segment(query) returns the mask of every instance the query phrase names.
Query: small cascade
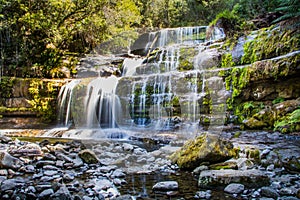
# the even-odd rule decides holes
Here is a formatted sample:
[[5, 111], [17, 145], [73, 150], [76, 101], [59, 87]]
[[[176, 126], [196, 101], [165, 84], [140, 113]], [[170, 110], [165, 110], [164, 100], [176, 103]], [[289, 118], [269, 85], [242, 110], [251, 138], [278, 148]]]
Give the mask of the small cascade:
[[66, 126], [70, 125], [72, 121], [71, 110], [71, 106], [73, 95], [74, 88], [80, 83], [80, 80], [76, 79], [68, 83], [63, 86], [60, 91], [58, 97], [58, 111], [59, 109], [58, 118], [59, 124]]
[[107, 78], [100, 77], [93, 80], [89, 83], [87, 87], [87, 91], [85, 99], [85, 105], [86, 127], [112, 128], [117, 128], [117, 117], [121, 112], [120, 103], [118, 97], [115, 93], [115, 89], [118, 82], [118, 78], [114, 76], [111, 76]]
[[137, 67], [141, 65], [144, 61], [146, 59], [142, 58], [125, 58], [123, 62], [123, 66], [122, 67], [123, 71], [122, 75], [123, 77], [126, 76], [133, 76], [135, 74], [136, 70]]

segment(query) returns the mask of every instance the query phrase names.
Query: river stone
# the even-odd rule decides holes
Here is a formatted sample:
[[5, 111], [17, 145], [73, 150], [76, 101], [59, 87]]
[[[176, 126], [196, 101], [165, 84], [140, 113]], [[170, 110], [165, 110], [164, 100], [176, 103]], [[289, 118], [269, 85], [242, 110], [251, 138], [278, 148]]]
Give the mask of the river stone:
[[72, 198], [72, 197], [67, 187], [65, 186], [63, 186], [59, 188], [55, 193], [51, 195], [51, 200], [71, 200]]
[[17, 158], [16, 158], [12, 156], [8, 153], [5, 151], [0, 151], [0, 168], [6, 168], [17, 169], [21, 167], [22, 163], [22, 161]]
[[12, 190], [16, 190], [18, 186], [19, 187], [22, 187], [20, 186], [24, 185], [24, 181], [20, 179], [6, 179], [8, 180], [4, 180], [1, 184], [1, 191]]
[[231, 142], [220, 138], [219, 135], [209, 134], [210, 133], [205, 133], [193, 140], [190, 140], [184, 144], [184, 146], [173, 154], [172, 154], [170, 158], [172, 162], [178, 164], [179, 167], [185, 169], [194, 169], [204, 162], [208, 162], [212, 164], [225, 161], [232, 157], [236, 155], [236, 153]]
[[32, 143], [28, 143], [26, 144], [21, 146], [17, 148], [18, 149], [12, 148], [8, 149], [8, 153], [9, 153], [13, 156], [17, 157], [26, 156], [30, 157], [31, 156], [42, 156], [43, 154], [43, 153], [40, 146], [38, 144]]
[[178, 190], [178, 183], [175, 181], [162, 181], [164, 182], [159, 182], [155, 184], [152, 188], [154, 190], [167, 191]]
[[53, 193], [54, 195], [54, 193], [53, 189], [49, 188], [51, 189], [47, 189], [43, 191], [38, 195], [39, 199], [46, 199], [52, 195]]
[[227, 185], [224, 190], [225, 192], [233, 194], [237, 194], [241, 193], [244, 189], [245, 188], [244, 185], [235, 183], [233, 183], [228, 185]]
[[237, 170], [228, 169], [224, 170], [206, 170], [201, 172], [200, 174], [198, 183], [199, 187], [205, 188], [221, 186], [224, 186], [230, 183], [240, 183], [248, 187], [258, 187], [266, 185], [270, 184], [269, 183], [269, 179], [265, 172], [258, 170], [253, 169], [249, 170]]
[[268, 197], [272, 198], [277, 199], [278, 196], [279, 198], [279, 193], [278, 195], [277, 191], [270, 187], [262, 187], [261, 190], [261, 192], [260, 192], [262, 196]]
[[97, 164], [99, 162], [98, 158], [94, 152], [88, 149], [87, 149], [80, 151], [78, 154], [79, 156], [85, 163], [90, 164]]

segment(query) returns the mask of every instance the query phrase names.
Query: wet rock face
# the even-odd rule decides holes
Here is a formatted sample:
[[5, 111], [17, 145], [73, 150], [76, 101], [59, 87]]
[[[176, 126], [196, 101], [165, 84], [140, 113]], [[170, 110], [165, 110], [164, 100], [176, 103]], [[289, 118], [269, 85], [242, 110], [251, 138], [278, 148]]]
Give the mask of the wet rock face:
[[200, 163], [204, 162], [208, 162], [212, 164], [224, 161], [230, 158], [235, 156], [235, 151], [233, 147], [232, 143], [221, 138], [217, 135], [206, 133], [197, 138], [186, 143], [180, 150], [176, 152], [171, 156], [171, 160], [175, 163], [180, 167], [186, 169], [194, 169], [199, 166]]

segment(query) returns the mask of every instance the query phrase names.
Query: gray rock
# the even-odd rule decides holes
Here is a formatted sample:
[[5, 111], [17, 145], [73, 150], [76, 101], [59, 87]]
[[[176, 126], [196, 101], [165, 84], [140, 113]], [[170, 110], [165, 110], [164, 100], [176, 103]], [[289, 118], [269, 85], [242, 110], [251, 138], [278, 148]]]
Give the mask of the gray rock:
[[126, 143], [124, 143], [123, 146], [124, 151], [132, 152], [134, 148], [134, 146], [130, 144]]
[[270, 187], [262, 187], [260, 192], [262, 196], [268, 197], [272, 198], [277, 199], [278, 196], [279, 198], [279, 193], [278, 195], [277, 191]]
[[210, 199], [212, 195], [211, 194], [211, 190], [206, 190], [208, 191], [200, 191], [196, 192], [195, 198], [206, 199]]
[[28, 186], [25, 190], [26, 193], [35, 193], [36, 191], [35, 187], [33, 186]]
[[55, 162], [54, 161], [46, 160], [40, 160], [42, 161], [38, 161], [36, 164], [36, 165], [38, 168], [48, 165], [55, 165]]
[[72, 197], [67, 187], [65, 186], [63, 186], [58, 189], [60, 190], [58, 190], [53, 194], [51, 195], [51, 199], [54, 200], [71, 200], [72, 198]]
[[57, 174], [59, 172], [56, 170], [46, 170], [45, 172], [44, 170], [44, 175], [47, 176], [52, 176]]
[[47, 183], [53, 180], [55, 178], [52, 176], [42, 176], [40, 180], [40, 182]]
[[17, 158], [12, 156], [8, 153], [5, 151], [0, 151], [0, 168], [5, 168], [18, 169], [22, 166], [23, 162]]
[[254, 167], [254, 164], [250, 159], [246, 158], [240, 158], [236, 160], [238, 169], [244, 170], [251, 169]]
[[226, 184], [233, 183], [237, 183], [235, 182], [241, 183], [246, 186], [249, 187], [255, 187], [264, 186], [269, 184], [269, 177], [262, 171], [253, 169], [249, 170], [236, 170], [228, 169], [226, 170], [206, 170], [201, 172], [200, 174], [198, 183], [199, 187], [205, 187], [203, 188], [214, 186], [225, 186]]
[[53, 189], [49, 188], [51, 189], [47, 189], [41, 192], [38, 196], [40, 199], [46, 199], [52, 195], [53, 193], [54, 195], [54, 193]]
[[6, 179], [8, 180], [4, 180], [2, 183], [0, 189], [1, 187], [1, 191], [14, 190], [23, 185], [24, 185], [24, 181], [20, 179]]
[[162, 181], [164, 182], [159, 182], [155, 184], [152, 188], [154, 190], [167, 191], [174, 190], [178, 190], [178, 182], [174, 181]]
[[121, 170], [120, 169], [116, 169], [112, 174], [111, 177], [114, 178], [121, 178], [125, 177], [126, 174]]
[[0, 169], [0, 176], [7, 176], [8, 174], [8, 170], [4, 169]]
[[63, 179], [65, 182], [69, 182], [73, 181], [75, 177], [73, 176], [75, 175], [71, 174], [67, 173], [68, 174], [64, 174]]
[[52, 165], [46, 165], [42, 167], [44, 168], [42, 169], [47, 170], [53, 170], [57, 171], [58, 169], [58, 168]]
[[50, 153], [45, 153], [43, 158], [46, 160], [56, 161], [56, 157]]
[[121, 196], [120, 196], [112, 200], [131, 200], [134, 198], [130, 195], [123, 195]]
[[281, 188], [279, 191], [280, 195], [285, 196], [285, 195], [288, 196], [296, 195], [297, 193], [297, 189], [294, 187], [283, 187], [285, 188]]
[[224, 191], [228, 193], [234, 194], [238, 194], [242, 192], [243, 192], [244, 188], [245, 188], [244, 185], [235, 183], [232, 183], [225, 187]]
[[193, 170], [193, 173], [197, 175], [199, 175], [201, 172], [202, 171], [210, 169], [207, 167], [209, 166], [203, 165], [202, 165], [198, 167]]
[[277, 199], [280, 200], [298, 200], [300, 199], [295, 197], [289, 196], [284, 196]]

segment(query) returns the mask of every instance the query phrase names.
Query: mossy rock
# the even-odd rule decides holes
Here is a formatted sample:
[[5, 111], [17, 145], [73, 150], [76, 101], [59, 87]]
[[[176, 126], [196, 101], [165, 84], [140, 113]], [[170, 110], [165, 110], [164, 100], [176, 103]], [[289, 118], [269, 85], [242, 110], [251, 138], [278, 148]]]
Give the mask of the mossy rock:
[[236, 151], [233, 147], [232, 143], [226, 140], [222, 139], [217, 135], [207, 133], [203, 133], [203, 134], [199, 136], [193, 140], [189, 140], [182, 148], [173, 154], [172, 154], [170, 158], [173, 163], [177, 163], [180, 168], [191, 170], [194, 169], [204, 162], [208, 162], [211, 164], [217, 163], [225, 161], [230, 158], [234, 157], [236, 155]]
[[85, 163], [90, 164], [97, 164], [99, 162], [98, 158], [94, 152], [88, 149], [87, 149], [80, 151], [78, 154], [79, 156]]
[[209, 168], [209, 169], [214, 170], [229, 169], [238, 169], [237, 163], [232, 161], [228, 162], [224, 162], [210, 165]]
[[290, 127], [290, 130], [285, 129], [287, 125], [294, 125], [295, 130], [299, 126], [297, 126], [300, 122], [300, 109], [298, 109], [300, 105], [300, 98], [296, 99], [298, 100], [290, 100], [286, 101], [276, 104], [271, 107], [268, 107], [255, 114], [251, 117], [243, 121], [243, 124], [248, 128], [252, 129], [273, 128], [275, 127], [275, 130], [281, 130], [281, 132], [292, 132], [293, 128]]

